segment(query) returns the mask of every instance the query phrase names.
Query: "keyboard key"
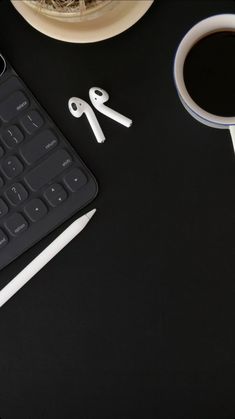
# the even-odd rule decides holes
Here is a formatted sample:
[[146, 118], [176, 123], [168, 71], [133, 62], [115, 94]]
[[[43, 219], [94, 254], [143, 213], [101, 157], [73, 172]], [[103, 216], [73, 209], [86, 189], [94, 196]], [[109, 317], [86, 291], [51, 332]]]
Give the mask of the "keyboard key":
[[25, 176], [25, 181], [31, 190], [35, 191], [39, 189], [46, 184], [52, 182], [50, 181], [59, 175], [65, 170], [72, 164], [72, 158], [67, 151], [63, 150], [58, 150], [46, 160], [35, 168]]
[[29, 102], [27, 98], [24, 93], [20, 91], [17, 91], [12, 94], [4, 101], [0, 103], [0, 117], [4, 122], [8, 122], [15, 117], [29, 106]]
[[8, 243], [8, 239], [5, 233], [0, 229], [0, 249], [4, 247], [6, 247], [4, 246]]
[[24, 208], [26, 214], [32, 222], [35, 222], [39, 220], [44, 217], [47, 213], [48, 212], [46, 207], [44, 203], [39, 199], [35, 199], [33, 200], [25, 206], [25, 210]]
[[0, 159], [4, 154], [4, 150], [0, 145]]
[[23, 166], [22, 164], [17, 157], [13, 156], [12, 156], [3, 161], [2, 168], [6, 176], [11, 179], [19, 175], [23, 170]]
[[60, 204], [67, 199], [67, 194], [63, 187], [62, 186], [58, 184], [53, 184], [45, 191], [44, 196], [49, 204], [54, 207], [58, 206]]
[[13, 125], [3, 132], [2, 137], [2, 139], [4, 143], [8, 148], [12, 148], [18, 144], [23, 141], [24, 137], [22, 133], [18, 127], [14, 125]]
[[83, 172], [80, 169], [74, 168], [64, 177], [64, 181], [67, 187], [73, 192], [75, 192], [87, 183], [87, 179]]
[[0, 218], [4, 216], [4, 215], [8, 213], [8, 208], [5, 202], [1, 199], [0, 200]]
[[57, 146], [58, 142], [57, 138], [53, 132], [49, 130], [45, 130], [28, 142], [21, 147], [20, 152], [25, 161], [29, 164], [35, 163], [35, 162], [48, 153], [54, 148]]
[[5, 225], [10, 234], [14, 236], [18, 236], [24, 232], [28, 228], [28, 224], [24, 217], [21, 214], [17, 213], [12, 216], [6, 221]]
[[15, 183], [17, 184], [14, 184], [7, 190], [5, 194], [10, 204], [15, 206], [26, 200], [28, 196], [28, 192], [26, 190], [20, 183]]
[[41, 116], [37, 111], [33, 110], [34, 111], [29, 111], [28, 114], [23, 117], [21, 121], [23, 127], [27, 133], [31, 134], [33, 133], [43, 125], [43, 120]]

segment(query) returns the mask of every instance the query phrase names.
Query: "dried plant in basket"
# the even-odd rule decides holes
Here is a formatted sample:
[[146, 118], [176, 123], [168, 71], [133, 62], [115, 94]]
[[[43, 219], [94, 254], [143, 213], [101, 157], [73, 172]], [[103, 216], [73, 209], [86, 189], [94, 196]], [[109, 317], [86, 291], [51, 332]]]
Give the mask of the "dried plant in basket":
[[105, 5], [111, 1], [109, 0], [28, 0], [27, 3], [32, 5], [42, 11], [49, 11], [61, 13], [77, 13], [81, 14], [86, 12], [91, 11], [99, 6]]

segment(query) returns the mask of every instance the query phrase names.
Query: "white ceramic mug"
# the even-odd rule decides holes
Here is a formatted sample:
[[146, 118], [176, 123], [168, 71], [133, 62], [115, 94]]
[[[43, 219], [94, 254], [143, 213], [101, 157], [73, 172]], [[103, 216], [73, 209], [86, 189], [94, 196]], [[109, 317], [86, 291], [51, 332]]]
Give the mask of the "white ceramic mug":
[[[216, 128], [225, 129], [229, 129], [231, 134], [234, 150], [235, 153], [235, 117], [224, 117], [213, 114], [206, 111], [196, 104], [189, 94], [185, 85], [183, 70], [185, 60], [187, 55], [193, 46], [201, 39], [215, 32], [228, 31], [235, 31], [235, 14], [224, 14], [220, 15], [216, 15], [203, 20], [198, 23], [189, 30], [182, 40], [177, 50], [174, 63], [174, 78], [179, 97], [183, 105], [186, 109], [195, 119], [204, 124]], [[230, 54], [234, 53], [232, 50]]]

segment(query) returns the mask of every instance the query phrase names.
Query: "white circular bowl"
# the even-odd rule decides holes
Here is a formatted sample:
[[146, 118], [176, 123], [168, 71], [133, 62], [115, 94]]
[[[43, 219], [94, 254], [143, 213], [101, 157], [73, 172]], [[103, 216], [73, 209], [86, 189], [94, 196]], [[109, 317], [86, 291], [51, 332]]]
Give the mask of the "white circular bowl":
[[84, 21], [63, 21], [40, 14], [27, 5], [23, 1], [15, 0], [10, 0], [16, 9], [29, 24], [39, 31], [52, 38], [68, 42], [79, 43], [84, 43], [95, 42], [110, 38], [121, 33], [129, 28], [133, 25], [144, 15], [154, 2], [154, 0], [123, 0], [115, 1], [115, 7], [107, 8], [107, 12], [100, 14], [94, 19], [88, 19]]

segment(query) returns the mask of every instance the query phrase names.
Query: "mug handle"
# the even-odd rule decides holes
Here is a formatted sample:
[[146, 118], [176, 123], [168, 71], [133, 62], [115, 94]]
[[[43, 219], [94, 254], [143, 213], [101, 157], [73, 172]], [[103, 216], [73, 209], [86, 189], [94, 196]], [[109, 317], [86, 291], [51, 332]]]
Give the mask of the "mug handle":
[[229, 128], [232, 140], [234, 151], [235, 154], [235, 125], [230, 125]]

